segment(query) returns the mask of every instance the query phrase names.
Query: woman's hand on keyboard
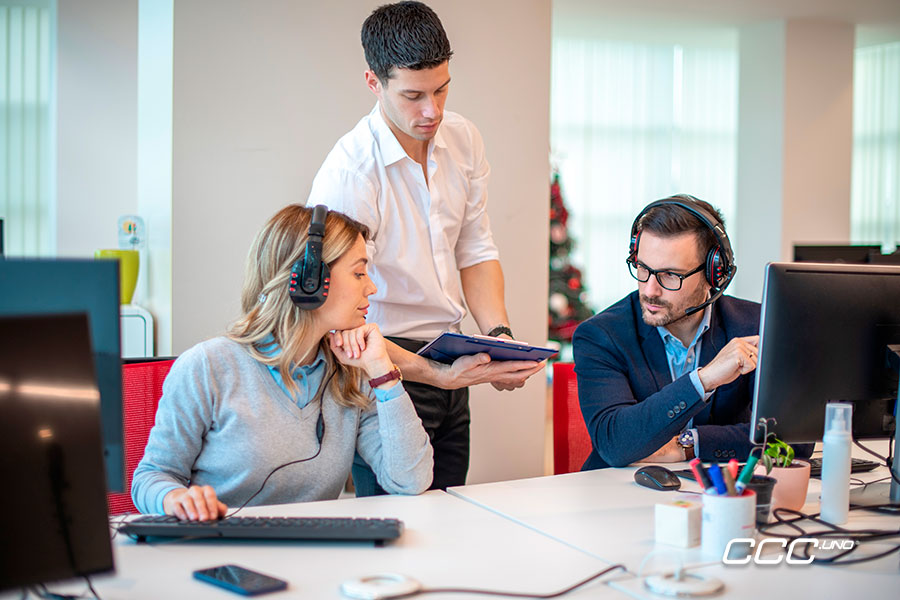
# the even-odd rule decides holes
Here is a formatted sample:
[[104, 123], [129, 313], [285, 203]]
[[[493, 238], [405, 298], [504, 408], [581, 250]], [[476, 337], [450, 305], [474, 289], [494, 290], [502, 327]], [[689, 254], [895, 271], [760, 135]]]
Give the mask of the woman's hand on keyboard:
[[227, 506], [217, 499], [214, 489], [210, 486], [194, 486], [187, 488], [175, 489], [165, 495], [163, 502], [164, 514], [173, 515], [182, 520], [201, 521], [218, 519], [224, 517], [227, 511]]

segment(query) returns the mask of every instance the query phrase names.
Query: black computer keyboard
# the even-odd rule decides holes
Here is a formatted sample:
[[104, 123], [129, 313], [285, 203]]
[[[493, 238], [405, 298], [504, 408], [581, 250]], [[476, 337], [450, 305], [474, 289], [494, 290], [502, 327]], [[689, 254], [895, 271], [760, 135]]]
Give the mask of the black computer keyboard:
[[173, 516], [151, 516], [138, 517], [123, 524], [118, 531], [144, 542], [149, 537], [231, 538], [262, 539], [369, 541], [382, 542], [399, 538], [403, 529], [403, 522], [396, 519], [383, 518], [273, 517], [231, 517], [210, 521], [182, 521]]
[[[876, 468], [881, 464], [870, 460], [855, 458], [851, 458], [851, 473], [867, 472]], [[813, 457], [805, 460], [810, 463], [810, 477], [820, 477], [822, 469], [822, 457]]]

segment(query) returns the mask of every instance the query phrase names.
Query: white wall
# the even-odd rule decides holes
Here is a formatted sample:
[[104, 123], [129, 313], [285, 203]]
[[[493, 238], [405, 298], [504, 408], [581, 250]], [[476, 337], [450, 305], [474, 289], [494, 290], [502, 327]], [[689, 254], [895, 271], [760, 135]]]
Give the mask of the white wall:
[[[269, 216], [286, 203], [305, 201], [313, 176], [330, 148], [375, 102], [363, 84], [364, 61], [358, 35], [362, 21], [381, 1], [314, 3], [280, 1], [199, 0], [174, 4], [173, 219], [173, 351], [177, 353], [205, 338], [220, 334], [237, 313], [245, 255], [254, 234]], [[507, 302], [517, 337], [539, 343], [546, 339], [547, 310], [550, 0], [500, 0], [492, 2], [438, 0], [430, 2], [443, 21], [456, 54], [450, 63], [453, 81], [447, 107], [471, 118], [483, 133], [493, 171], [488, 209], [507, 277]], [[542, 466], [545, 381], [536, 375], [523, 390], [502, 394], [484, 385], [473, 391], [472, 482], [541, 475]]]
[[92, 256], [96, 248], [118, 248], [117, 220], [120, 215], [135, 213], [137, 206], [136, 189], [137, 115], [137, 0], [58, 0], [57, 85], [58, 94], [57, 139], [57, 251], [60, 256]]
[[848, 23], [801, 20], [788, 20], [786, 30], [784, 173], [784, 190], [782, 258], [792, 260], [794, 243], [850, 243], [850, 211], [853, 115], [852, 111], [853, 91], [854, 27]]
[[850, 234], [850, 188], [851, 182], [854, 31], [852, 24], [795, 19], [743, 26], [740, 30], [740, 63], [737, 248], [736, 257], [741, 275], [729, 293], [750, 299], [761, 300], [765, 263], [792, 259], [794, 243], [848, 243]]

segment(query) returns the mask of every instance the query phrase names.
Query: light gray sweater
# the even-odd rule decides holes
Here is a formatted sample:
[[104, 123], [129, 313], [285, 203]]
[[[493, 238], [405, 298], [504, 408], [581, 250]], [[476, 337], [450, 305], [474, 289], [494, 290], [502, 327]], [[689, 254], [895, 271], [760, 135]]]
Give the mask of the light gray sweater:
[[[301, 409], [279, 387], [265, 366], [252, 358], [240, 344], [221, 336], [198, 344], [180, 356], [169, 373], [143, 458], [134, 473], [131, 493], [135, 505], [142, 513], [163, 513], [162, 498], [173, 489], [195, 485], [212, 485], [221, 501], [233, 508], [242, 505], [259, 489], [267, 475], [281, 464], [315, 455], [320, 444], [316, 430], [321, 410], [324, 427], [320, 453], [316, 458], [282, 468], [273, 475], [249, 505], [277, 504], [338, 498], [348, 477], [356, 451], [373, 469], [381, 486], [390, 493], [415, 494], [425, 491], [432, 481], [433, 450], [407, 393], [383, 402], [373, 402], [366, 410], [339, 406], [327, 389], [321, 401], [312, 401]], [[372, 391], [364, 381], [362, 391], [370, 396]]]

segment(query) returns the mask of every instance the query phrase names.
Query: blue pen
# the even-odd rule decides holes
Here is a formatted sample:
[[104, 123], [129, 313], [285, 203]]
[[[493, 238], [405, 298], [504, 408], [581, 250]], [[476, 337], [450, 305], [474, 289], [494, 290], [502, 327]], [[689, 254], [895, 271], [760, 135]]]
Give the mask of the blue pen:
[[724, 481], [719, 465], [716, 463], [712, 463], [708, 470], [709, 475], [718, 494], [723, 496], [727, 494], [727, 487]]

